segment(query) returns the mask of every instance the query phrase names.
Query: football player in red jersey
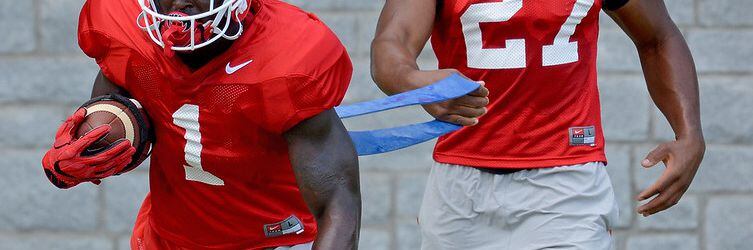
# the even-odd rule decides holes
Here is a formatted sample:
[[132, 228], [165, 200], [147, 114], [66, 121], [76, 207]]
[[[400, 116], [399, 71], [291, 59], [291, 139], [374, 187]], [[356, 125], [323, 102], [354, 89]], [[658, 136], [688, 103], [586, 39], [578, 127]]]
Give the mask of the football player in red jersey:
[[[605, 10], [633, 40], [639, 52], [651, 97], [670, 123], [677, 140], [659, 145], [641, 164], [647, 168], [663, 161], [667, 168], [658, 181], [638, 195], [640, 200], [652, 199], [636, 210], [646, 216], [665, 210], [678, 202], [691, 183], [703, 157], [705, 146], [700, 124], [698, 87], [694, 63], [683, 37], [669, 16], [661, 0], [567, 0], [545, 1], [499, 0], [387, 0], [378, 24], [377, 33], [372, 45], [372, 73], [377, 84], [389, 95], [421, 87], [456, 72], [473, 80], [484, 81], [488, 92], [480, 91], [449, 102], [425, 105], [424, 109], [436, 118], [468, 126], [439, 139], [433, 156], [437, 163], [431, 170], [419, 217], [424, 249], [608, 249], [612, 240], [608, 231], [618, 211], [606, 167], [597, 85], [596, 60], [600, 10]], [[416, 59], [430, 36], [441, 70], [423, 71], [418, 68]]]
[[[347, 132], [333, 109], [342, 99], [351, 78], [352, 67], [348, 54], [336, 36], [314, 15], [277, 0], [88, 0], [81, 11], [78, 32], [80, 46], [85, 53], [96, 60], [101, 69], [94, 85], [92, 96], [115, 93], [138, 99], [150, 116], [155, 132], [155, 143], [151, 154], [150, 190], [139, 213], [131, 242], [132, 249], [356, 249], [360, 223], [360, 195], [356, 153]], [[42, 164], [63, 182], [60, 186], [69, 187], [85, 181], [96, 181], [107, 176], [77, 174], [59, 170], [87, 168], [98, 170], [109, 166], [107, 160], [71, 156], [107, 131], [103, 127], [78, 141], [65, 133], [83, 120], [80, 111], [63, 126], [50, 156], [52, 164]], [[134, 151], [127, 146], [118, 146], [104, 153], [109, 158], [127, 158]], [[58, 169], [51, 165], [60, 164], [67, 167]]]

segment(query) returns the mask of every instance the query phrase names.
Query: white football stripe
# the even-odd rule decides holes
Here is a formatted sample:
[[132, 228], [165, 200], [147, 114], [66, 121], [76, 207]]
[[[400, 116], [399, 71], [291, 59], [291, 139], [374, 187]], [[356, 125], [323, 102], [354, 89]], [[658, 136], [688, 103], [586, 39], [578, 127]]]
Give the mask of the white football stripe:
[[137, 108], [141, 109], [143, 108], [140, 102], [135, 99], [128, 99], [135, 105], [136, 105]]
[[134, 133], [135, 131], [134, 127], [133, 122], [128, 115], [119, 108], [113, 105], [109, 104], [95, 104], [86, 108], [87, 113], [86, 116], [88, 116], [92, 113], [102, 111], [111, 113], [118, 117], [122, 122], [125, 132], [125, 138], [129, 140], [133, 145], [135, 137]]

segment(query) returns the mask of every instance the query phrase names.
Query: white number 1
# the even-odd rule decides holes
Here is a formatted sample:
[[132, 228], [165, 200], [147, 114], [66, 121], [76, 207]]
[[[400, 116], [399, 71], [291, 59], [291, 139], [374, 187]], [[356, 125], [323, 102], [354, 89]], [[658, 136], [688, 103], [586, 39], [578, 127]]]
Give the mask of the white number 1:
[[[524, 39], [512, 39], [506, 40], [505, 48], [493, 48], [487, 49], [483, 48], [482, 35], [479, 24], [487, 22], [503, 22], [508, 21], [523, 8], [523, 0], [504, 0], [500, 2], [482, 3], [470, 5], [461, 18], [467, 53], [467, 64], [469, 68], [486, 69], [513, 69], [526, 67], [526, 47]], [[595, 0], [577, 0], [570, 15], [561, 27], [552, 44], [543, 46], [543, 66], [561, 65], [578, 61], [578, 43], [569, 41], [574, 33], [576, 28], [587, 14], [593, 5]]]
[[185, 104], [173, 114], [173, 121], [175, 125], [185, 129], [185, 134], [186, 144], [184, 148], [186, 165], [184, 165], [185, 175], [186, 180], [199, 182], [211, 185], [220, 186], [224, 186], [224, 181], [221, 179], [203, 169], [201, 163], [201, 154], [203, 147], [201, 143], [201, 136], [199, 120], [199, 108], [197, 105]]

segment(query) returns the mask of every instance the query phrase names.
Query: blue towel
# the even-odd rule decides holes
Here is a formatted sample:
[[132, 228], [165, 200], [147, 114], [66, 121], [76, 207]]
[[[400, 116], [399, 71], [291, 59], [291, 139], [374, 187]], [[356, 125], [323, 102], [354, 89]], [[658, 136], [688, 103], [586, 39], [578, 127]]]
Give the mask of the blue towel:
[[[456, 74], [451, 76], [425, 87], [376, 100], [337, 107], [335, 109], [340, 118], [345, 119], [398, 108], [407, 106], [420, 105], [451, 100], [465, 95], [481, 87], [478, 83], [468, 80]], [[351, 137], [359, 156], [378, 154], [397, 150], [421, 143], [438, 137], [461, 128], [461, 126], [454, 124], [435, 120], [428, 122], [390, 128], [366, 131], [348, 131]]]

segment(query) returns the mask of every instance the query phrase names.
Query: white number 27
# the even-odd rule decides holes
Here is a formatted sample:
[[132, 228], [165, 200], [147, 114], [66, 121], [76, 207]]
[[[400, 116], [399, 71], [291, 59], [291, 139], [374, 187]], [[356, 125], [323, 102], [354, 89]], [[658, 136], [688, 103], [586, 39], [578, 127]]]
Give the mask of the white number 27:
[[[509, 21], [523, 6], [523, 0], [505, 0], [501, 2], [481, 3], [470, 5], [461, 17], [461, 21], [467, 50], [468, 68], [487, 69], [513, 69], [526, 67], [526, 47], [524, 39], [507, 39], [505, 48], [483, 48], [482, 34], [479, 24], [489, 22], [502, 22]], [[543, 66], [561, 65], [578, 61], [578, 43], [569, 41], [575, 31], [576, 27], [588, 13], [596, 0], [576, 0], [575, 5], [570, 15], [561, 27], [552, 44], [543, 46]]]
[[184, 149], [186, 165], [184, 165], [185, 175], [186, 180], [199, 182], [211, 185], [220, 186], [224, 186], [224, 181], [209, 172], [204, 170], [201, 163], [201, 154], [203, 147], [201, 143], [201, 136], [199, 120], [199, 108], [197, 105], [185, 104], [173, 114], [173, 121], [175, 125], [185, 129], [185, 136], [186, 144]]

